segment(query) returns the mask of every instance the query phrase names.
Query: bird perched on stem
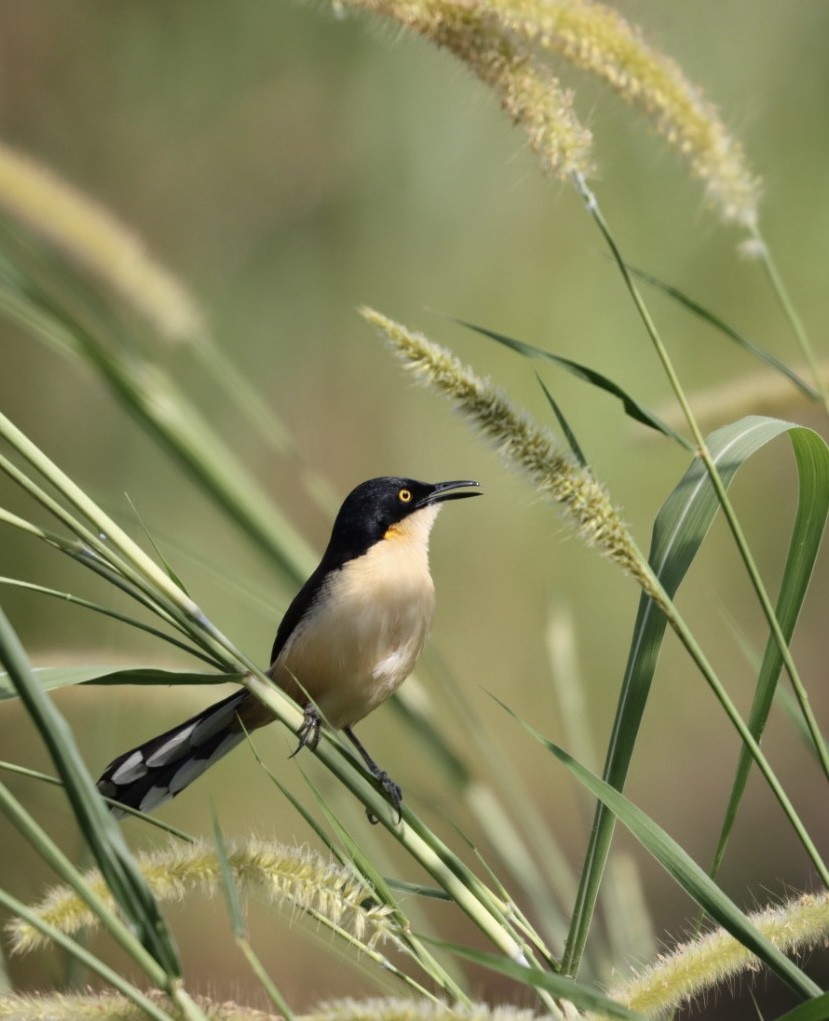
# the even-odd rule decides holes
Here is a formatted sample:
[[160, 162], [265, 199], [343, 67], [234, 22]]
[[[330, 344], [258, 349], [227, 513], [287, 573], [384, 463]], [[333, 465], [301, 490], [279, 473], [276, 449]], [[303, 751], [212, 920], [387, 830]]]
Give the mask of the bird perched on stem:
[[[430, 532], [442, 502], [478, 495], [476, 481], [453, 481], [431, 484], [400, 477], [379, 477], [360, 484], [347, 496], [336, 517], [330, 540], [320, 563], [292, 601], [277, 630], [268, 673], [275, 683], [305, 709], [297, 749], [318, 744], [322, 722], [343, 730], [401, 816], [403, 795], [399, 786], [373, 760], [351, 729], [398, 688], [412, 671], [425, 642], [433, 615], [435, 596], [427, 555]], [[274, 714], [250, 692], [244, 689], [207, 708], [181, 724], [114, 759], [97, 782], [100, 792], [128, 807], [148, 812], [174, 797], [245, 738], [245, 734], [275, 720]]]

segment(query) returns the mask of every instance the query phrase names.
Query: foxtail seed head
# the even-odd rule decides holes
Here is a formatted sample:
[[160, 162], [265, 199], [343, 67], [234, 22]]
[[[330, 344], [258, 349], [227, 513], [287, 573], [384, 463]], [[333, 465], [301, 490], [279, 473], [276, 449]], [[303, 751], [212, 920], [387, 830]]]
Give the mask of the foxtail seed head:
[[458, 360], [451, 352], [372, 309], [362, 308], [361, 315], [379, 330], [393, 351], [419, 381], [441, 392], [488, 437], [508, 463], [528, 475], [538, 492], [560, 505], [587, 544], [598, 548], [632, 575], [649, 594], [657, 595], [646, 564], [606, 491], [592, 473], [561, 447], [550, 432], [534, 423], [525, 413], [515, 408], [502, 391]]
[[[254, 839], [228, 846], [228, 862], [235, 881], [241, 888], [257, 891], [271, 901], [311, 913], [319, 920], [346, 930], [369, 948], [384, 939], [397, 940], [391, 910], [373, 900], [371, 890], [350, 870], [306, 848], [286, 846]], [[221, 867], [214, 849], [207, 844], [198, 842], [188, 845], [173, 844], [162, 850], [137, 856], [138, 866], [154, 896], [160, 901], [179, 901], [195, 890], [212, 895], [222, 890]], [[84, 928], [95, 928], [99, 918], [70, 887], [61, 886], [54, 889], [32, 909], [39, 917], [65, 934], [73, 934]], [[43, 945], [49, 941], [36, 927], [18, 917], [7, 926], [16, 952], [25, 952]], [[105, 901], [110, 899], [105, 883], [96, 869], [85, 876], [87, 884]]]

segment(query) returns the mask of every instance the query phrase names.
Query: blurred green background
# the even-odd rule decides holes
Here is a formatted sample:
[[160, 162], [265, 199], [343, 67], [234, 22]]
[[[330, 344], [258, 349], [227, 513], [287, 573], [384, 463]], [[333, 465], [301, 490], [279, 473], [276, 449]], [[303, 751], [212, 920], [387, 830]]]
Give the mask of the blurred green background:
[[[451, 675], [506, 747], [542, 813], [578, 867], [585, 842], [586, 809], [563, 774], [487, 697], [493, 691], [555, 740], [565, 741], [544, 639], [553, 608], [572, 618], [589, 718], [600, 757], [608, 735], [638, 595], [633, 585], [581, 544], [436, 395], [414, 388], [354, 310], [365, 302], [449, 345], [546, 422], [550, 420], [535, 369], [560, 401], [596, 470], [645, 548], [654, 514], [688, 463], [685, 455], [629, 424], [616, 404], [547, 366], [528, 363], [448, 322], [444, 311], [543, 346], [600, 369], [653, 407], [668, 400], [668, 387], [601, 242], [572, 190], [544, 179], [492, 97], [449, 57], [370, 19], [271, 0], [135, 0], [117, 5], [99, 0], [0, 2], [0, 112], [3, 140], [41, 160], [117, 213], [200, 298], [216, 339], [290, 429], [298, 454], [276, 461], [184, 349], [158, 353], [246, 466], [318, 551], [331, 522], [302, 485], [309, 472], [328, 480], [335, 503], [359, 480], [384, 473], [482, 480], [486, 498], [446, 510], [431, 544], [439, 608], [421, 679], [451, 735], [486, 769], [440, 691]], [[617, 4], [706, 89], [765, 180], [763, 227], [818, 347], [827, 317], [829, 7], [817, 0], [654, 3]], [[130, 500], [199, 603], [222, 630], [264, 663], [281, 613], [293, 592], [125, 412], [85, 365], [61, 359], [16, 328], [0, 322], [0, 408], [140, 539]], [[585, 76], [561, 69], [596, 137], [597, 194], [628, 260], [681, 287], [790, 363], [800, 358], [759, 268], [735, 254], [740, 237], [704, 209], [700, 190], [645, 123]], [[628, 793], [704, 864], [710, 858], [737, 753], [737, 743], [697, 673], [668, 639]], [[742, 643], [760, 650], [766, 633], [730, 542], [718, 525], [680, 595], [680, 603], [741, 708], [751, 700], [751, 668]], [[116, 753], [178, 721], [215, 697], [212, 690], [121, 689], [66, 690], [58, 698], [96, 775]], [[117, 624], [41, 598], [3, 589], [3, 604], [37, 664], [158, 662], [167, 653]], [[212, 802], [227, 834], [255, 832], [289, 842], [310, 836], [243, 748], [162, 813], [190, 831], [209, 834]], [[727, 891], [748, 907], [812, 883], [811, 871], [763, 787], [753, 781], [722, 876]], [[262, 910], [255, 927], [267, 964], [295, 1007], [377, 988], [343, 959]], [[363, 723], [359, 733], [434, 827], [455, 843], [453, 824], [482, 839], [432, 769], [424, 748], [387, 706]], [[735, 486], [737, 504], [772, 591], [780, 569], [794, 502], [792, 457], [782, 442], [756, 459]], [[176, 922], [193, 988], [248, 1001], [256, 996], [218, 903], [183, 907]], [[650, 300], [686, 387], [702, 390], [756, 370], [745, 355], [663, 298]], [[829, 835], [817, 768], [780, 712], [765, 738], [767, 751], [819, 842]], [[58, 556], [7, 532], [0, 541], [0, 573], [107, 600], [112, 596]], [[820, 719], [826, 720], [826, 570], [820, 564], [794, 648]], [[658, 936], [686, 933], [694, 909], [657, 868], [641, 858], [645, 894]], [[4, 882], [25, 900], [37, 897], [48, 877], [14, 833], [0, 823]], [[15, 705], [0, 705], [2, 758], [48, 769], [37, 738]], [[301, 794], [298, 763], [333, 797], [333, 785], [309, 756], [287, 763], [288, 734], [275, 727], [257, 740], [272, 767]], [[58, 795], [26, 781], [10, 781], [70, 852], [79, 845]], [[61, 980], [63, 963], [45, 954], [13, 966], [23, 985]], [[795, 399], [777, 412], [824, 430], [819, 414]], [[31, 508], [4, 479], [0, 503], [23, 514]], [[471, 937], [452, 916], [435, 913], [444, 934]], [[129, 834], [138, 846], [157, 839], [132, 823]], [[391, 840], [372, 834], [393, 862]]]

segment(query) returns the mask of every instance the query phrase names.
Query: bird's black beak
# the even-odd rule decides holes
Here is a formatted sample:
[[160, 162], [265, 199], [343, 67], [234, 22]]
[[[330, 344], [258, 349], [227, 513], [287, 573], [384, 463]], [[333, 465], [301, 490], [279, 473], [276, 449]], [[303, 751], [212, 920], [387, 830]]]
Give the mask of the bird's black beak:
[[438, 483], [433, 486], [432, 491], [419, 501], [418, 508], [440, 502], [481, 495], [480, 491], [466, 492], [457, 492], [464, 487], [479, 487], [479, 482], [466, 480], [464, 481], [450, 481]]

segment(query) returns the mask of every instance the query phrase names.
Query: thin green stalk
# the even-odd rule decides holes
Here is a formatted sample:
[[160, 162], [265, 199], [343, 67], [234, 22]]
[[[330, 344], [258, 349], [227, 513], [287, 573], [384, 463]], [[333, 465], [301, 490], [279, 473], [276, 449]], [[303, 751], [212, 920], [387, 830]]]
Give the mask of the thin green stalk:
[[184, 1016], [185, 1021], [208, 1021], [207, 1016], [195, 1002], [185, 988], [182, 980], [178, 979], [172, 985], [168, 992], [168, 994]]
[[[653, 582], [655, 591], [662, 593], [659, 603], [671, 626], [690, 655], [717, 698], [761, 772], [805, 849], [822, 880], [829, 888], [829, 871], [789, 798], [773, 771], [758, 743], [743, 720], [687, 624], [654, 575]], [[589, 889], [585, 878], [593, 872], [592, 861], [606, 862], [615, 825], [615, 819], [601, 811], [597, 816], [577, 895], [570, 931], [562, 963], [563, 973], [575, 976], [582, 958], [598, 894], [598, 883]], [[609, 761], [612, 757], [612, 744], [607, 757]]]
[[742, 741], [751, 754], [807, 852], [824, 884], [829, 888], [829, 870], [806, 830], [792, 803], [773, 771], [758, 742], [751, 733], [681, 615], [677, 613], [669, 619], [669, 623], [697, 664], [706, 680], [737, 730]]
[[[44, 493], [43, 497], [50, 510], [54, 504], [56, 513], [88, 543], [93, 554], [107, 563], [111, 562], [142, 590], [146, 591], [152, 603], [158, 605], [162, 616], [167, 615], [206, 650], [216, 655], [225, 670], [243, 664], [242, 669], [256, 669], [255, 665], [212, 625], [198, 606], [118, 525], [4, 415], [0, 412], [0, 434], [94, 527], [90, 531]], [[28, 479], [27, 487], [30, 491], [43, 492]]]
[[[93, 556], [105, 562], [110, 562], [125, 578], [139, 584], [139, 579], [131, 578], [128, 564], [114, 556], [113, 550], [108, 546], [106, 533], [91, 530], [6, 457], [0, 454], [0, 468], [22, 489], [77, 536], [80, 543], [74, 551], [63, 541], [62, 546], [66, 552], [75, 552], [79, 560]], [[39, 473], [46, 474], [36, 459], [37, 448], [31, 443], [26, 450], [21, 448], [19, 440], [26, 439], [21, 432], [16, 435], [8, 427], [13, 425], [0, 414], [0, 434], [23, 455]], [[142, 590], [150, 608], [159, 615], [164, 615], [164, 609], [151, 598], [151, 590], [144, 586]], [[178, 626], [174, 619], [169, 619], [168, 623]]]
[[820, 393], [825, 408], [829, 413], [829, 392], [807, 332], [790, 296], [770, 250], [763, 237], [758, 224], [754, 224], [750, 231], [761, 263], [774, 293], [780, 304], [813, 375], [816, 387]]
[[169, 634], [134, 618], [68, 592], [63, 592], [44, 586], [9, 577], [0, 576], [0, 584], [35, 592], [39, 594], [58, 599], [73, 605], [96, 612], [149, 634], [172, 645], [212, 666], [217, 666], [215, 659]]
[[[135, 818], [139, 818], [145, 823], [186, 843], [193, 843], [196, 839], [184, 831], [162, 820], [137, 810], [122, 806], [115, 799], [103, 798], [110, 805], [118, 804], [120, 808]], [[6, 761], [0, 760], [0, 769], [55, 786], [61, 787], [65, 786], [62, 780], [56, 777]]]
[[136, 964], [143, 970], [154, 984], [166, 990], [169, 986], [169, 976], [116, 913], [91, 889], [85, 879], [68, 858], [11, 793], [4, 784], [0, 781], [0, 809], [43, 859], [79, 896], [100, 919], [103, 926]]
[[[335, 832], [343, 849], [338, 855], [340, 860], [362, 878], [380, 901], [392, 910], [397, 928], [397, 938], [432, 981], [438, 989], [451, 997], [454, 1003], [469, 1006], [471, 1001], [465, 991], [455, 979], [424, 945], [421, 939], [412, 932], [411, 920], [401, 909], [387, 882], [372, 860], [362, 849], [327, 803], [320, 792], [303, 770], [303, 777], [310, 788], [321, 810]], [[424, 995], [436, 1000], [434, 995], [425, 992], [416, 981], [398, 970], [384, 957], [381, 963], [385, 968], [411, 985]]]
[[[455, 902], [503, 953], [512, 960], [522, 961], [523, 957], [521, 943], [507, 919], [501, 904], [488, 888], [430, 831], [404, 806], [404, 820], [398, 824], [396, 812], [351, 756], [338, 743], [326, 738], [320, 741], [315, 753], [338, 778], [343, 782], [447, 892]], [[288, 704], [287, 697], [257, 675], [248, 677], [248, 688], [262, 701], [281, 715]], [[296, 730], [303, 716], [298, 708], [293, 708]]]
[[667, 350], [643, 299], [602, 214], [595, 196], [583, 178], [576, 178], [576, 187], [586, 203], [588, 211], [594, 220], [608, 245], [655, 349], [691, 431], [698, 454], [705, 466], [749, 577], [771, 631], [778, 646], [826, 776], [829, 780], [829, 753], [810, 706], [808, 696], [795, 664], [772, 603], [760, 574], [725, 486], [691, 408]]
[[[581, 175], [573, 175], [574, 184], [609, 248], [665, 370], [668, 379], [680, 404], [738, 546], [790, 675], [803, 688], [776, 615], [762, 583], [720, 476], [714, 463], [662, 340], [600, 210], [596, 197]], [[824, 882], [829, 881], [829, 872], [754, 738], [742, 720], [719, 680], [667, 594], [663, 592], [659, 601], [669, 621], [716, 695], [766, 779]], [[583, 953], [594, 908], [597, 890], [588, 891], [584, 880], [580, 885], [562, 967], [566, 974], [576, 974]], [[582, 877], [594, 871], [587, 866], [592, 861], [606, 862], [613, 830], [613, 822], [600, 822], [598, 816]], [[654, 578], [655, 585], [661, 591], [658, 581]]]
[[[192, 632], [154, 598], [153, 591], [138, 587], [98, 556], [91, 555], [88, 545], [78, 539], [69, 539], [34, 524], [0, 508], [0, 523], [8, 524], [37, 538], [70, 557], [100, 576], [180, 632], [192, 638]], [[61, 517], [73, 532], [83, 528], [77, 520], [66, 514], [65, 509], [55, 502], [29, 478], [15, 469], [9, 473], [21, 486], [48, 509], [57, 508]], [[184, 650], [221, 670], [224, 662], [196, 647], [183, 644], [173, 637], [159, 631], [158, 636], [181, 646]], [[0, 468], [15, 467], [0, 455]], [[118, 615], [112, 611], [102, 610], [117, 619]], [[136, 627], [146, 627], [139, 622], [134, 621]], [[66, 598], [75, 599], [67, 594]]]
[[287, 1001], [271, 978], [246, 936], [236, 935], [236, 943], [268, 997], [279, 1012], [284, 1021], [294, 1021], [294, 1015]]
[[582, 179], [577, 186], [610, 249], [655, 348], [691, 431], [700, 457], [705, 465], [749, 576], [769, 625], [779, 648], [803, 712], [808, 724], [825, 773], [829, 779], [829, 756], [808, 703], [808, 698], [764, 584], [759, 573], [732, 504], [683, 389], [660, 335], [602, 215], [595, 196]]

